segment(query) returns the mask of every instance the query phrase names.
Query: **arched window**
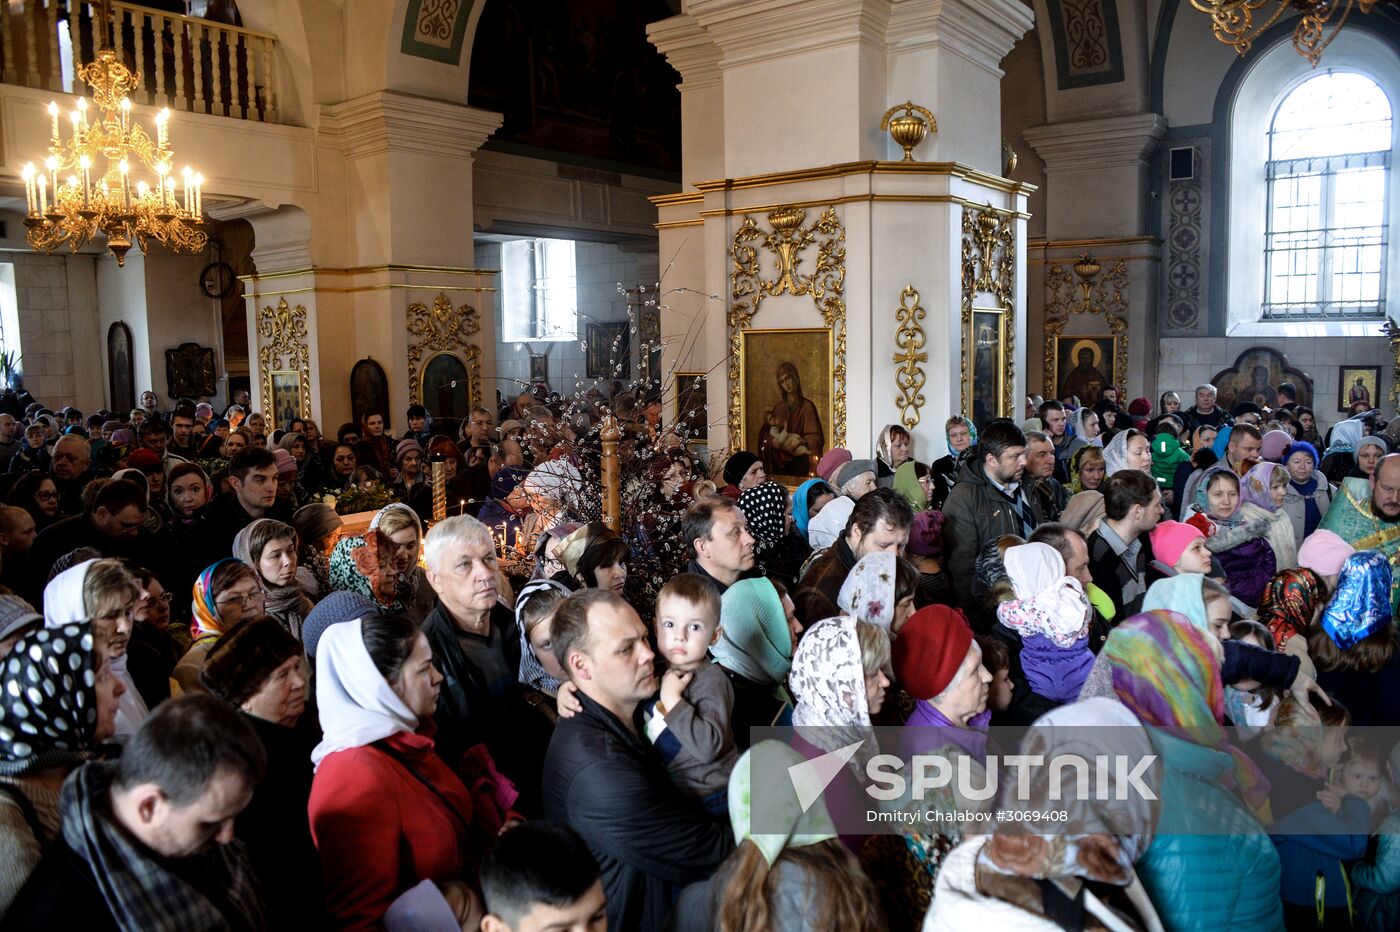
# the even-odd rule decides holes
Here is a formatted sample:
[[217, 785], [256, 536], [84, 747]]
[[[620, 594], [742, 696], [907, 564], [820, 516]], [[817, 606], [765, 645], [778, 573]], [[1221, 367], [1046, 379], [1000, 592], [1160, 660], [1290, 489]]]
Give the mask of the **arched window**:
[[1378, 83], [1358, 72], [1329, 72], [1306, 79], [1287, 94], [1274, 111], [1268, 136], [1264, 319], [1275, 320], [1376, 319], [1385, 316], [1388, 174], [1393, 143], [1392, 106]]

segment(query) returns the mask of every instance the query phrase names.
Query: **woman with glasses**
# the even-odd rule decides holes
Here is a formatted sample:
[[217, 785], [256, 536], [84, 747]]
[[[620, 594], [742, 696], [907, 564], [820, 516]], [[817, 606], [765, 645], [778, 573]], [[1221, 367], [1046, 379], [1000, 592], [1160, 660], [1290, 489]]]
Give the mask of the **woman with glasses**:
[[7, 499], [7, 504], [23, 508], [31, 514], [36, 524], [36, 531], [41, 531], [59, 519], [59, 494], [56, 485], [49, 476], [36, 470], [25, 475], [14, 486]]
[[123, 742], [131, 737], [149, 714], [148, 706], [134, 686], [128, 668], [128, 648], [133, 626], [133, 611], [141, 592], [137, 579], [120, 559], [97, 559], [80, 563], [56, 575], [44, 589], [44, 628], [53, 629], [75, 624], [91, 623], [101, 644], [106, 643], [106, 654], [113, 673], [125, 688], [116, 711], [116, 740]]
[[210, 651], [218, 639], [245, 618], [263, 613], [265, 597], [257, 575], [251, 566], [230, 557], [219, 561], [206, 568], [194, 583], [191, 609], [194, 616], [191, 626], [192, 645], [172, 671], [171, 677], [184, 693], [200, 689], [199, 675]]
[[142, 588], [133, 612], [134, 623], [128, 649], [128, 670], [136, 689], [151, 709], [170, 696], [170, 676], [175, 666], [189, 647], [188, 629], [171, 623], [172, 594], [166, 590], [153, 573], [124, 560]]

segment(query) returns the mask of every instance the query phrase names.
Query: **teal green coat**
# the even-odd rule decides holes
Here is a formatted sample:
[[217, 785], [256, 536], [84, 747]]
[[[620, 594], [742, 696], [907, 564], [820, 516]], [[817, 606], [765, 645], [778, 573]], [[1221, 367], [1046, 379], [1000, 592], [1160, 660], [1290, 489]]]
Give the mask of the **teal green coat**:
[[1135, 866], [1168, 932], [1195, 930], [1227, 930], [1231, 932], [1275, 932], [1283, 929], [1278, 852], [1263, 827], [1223, 783], [1233, 768], [1233, 758], [1226, 753], [1187, 742], [1150, 726], [1147, 733], [1165, 768], [1161, 795], [1162, 810], [1155, 839]]
[[1354, 866], [1351, 874], [1354, 896], [1357, 929], [1379, 932], [1400, 928], [1400, 812], [1392, 812], [1381, 825], [1374, 861], [1360, 863]]

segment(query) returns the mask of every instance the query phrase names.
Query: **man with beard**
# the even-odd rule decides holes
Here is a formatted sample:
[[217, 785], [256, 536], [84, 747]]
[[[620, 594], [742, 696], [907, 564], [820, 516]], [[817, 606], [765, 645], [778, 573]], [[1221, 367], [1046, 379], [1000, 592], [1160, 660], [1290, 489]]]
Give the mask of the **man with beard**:
[[[1380, 551], [1394, 567], [1400, 566], [1400, 454], [1391, 454], [1382, 458], [1369, 480], [1364, 478], [1346, 478], [1319, 526], [1336, 534], [1359, 551]], [[1393, 574], [1391, 598], [1393, 608], [1400, 604], [1400, 573]]]

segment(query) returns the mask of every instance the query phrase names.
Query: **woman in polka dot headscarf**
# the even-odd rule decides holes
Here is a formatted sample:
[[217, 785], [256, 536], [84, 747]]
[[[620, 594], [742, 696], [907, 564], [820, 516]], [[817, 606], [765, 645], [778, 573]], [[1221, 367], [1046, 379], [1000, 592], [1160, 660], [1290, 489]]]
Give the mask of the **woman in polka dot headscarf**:
[[789, 586], [794, 586], [797, 573], [811, 551], [804, 537], [794, 533], [790, 498], [785, 487], [775, 481], [768, 481], [741, 492], [737, 505], [745, 516], [749, 532], [755, 538], [755, 558], [764, 567], [768, 574]]
[[56, 838], [60, 828], [59, 791], [65, 777], [115, 733], [118, 701], [124, 688], [105, 662], [105, 649], [96, 647], [91, 624], [71, 624], [37, 631], [21, 639], [0, 663], [0, 801], [0, 915], [5, 912], [40, 858], [42, 850]]

